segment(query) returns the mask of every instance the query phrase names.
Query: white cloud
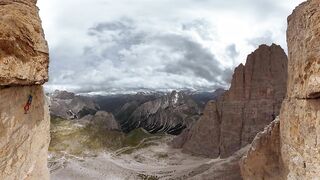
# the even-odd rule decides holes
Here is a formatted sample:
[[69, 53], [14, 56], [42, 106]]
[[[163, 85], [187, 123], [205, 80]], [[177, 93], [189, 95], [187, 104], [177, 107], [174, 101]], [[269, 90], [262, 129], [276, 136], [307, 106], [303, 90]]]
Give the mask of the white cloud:
[[293, 9], [301, 0], [287, 0], [283, 1], [271, 0], [240, 0], [236, 1], [226, 0], [136, 0], [90, 0], [56, 0], [52, 1], [38, 0], [38, 4], [50, 50], [51, 61], [50, 68], [50, 81], [47, 87], [60, 88], [78, 91], [106, 91], [129, 90], [142, 88], [149, 89], [174, 89], [178, 88], [211, 89], [217, 86], [228, 86], [228, 82], [223, 80], [229, 79], [233, 68], [246, 60], [246, 56], [261, 44], [274, 42], [286, 49], [285, 33], [286, 27], [286, 19]]

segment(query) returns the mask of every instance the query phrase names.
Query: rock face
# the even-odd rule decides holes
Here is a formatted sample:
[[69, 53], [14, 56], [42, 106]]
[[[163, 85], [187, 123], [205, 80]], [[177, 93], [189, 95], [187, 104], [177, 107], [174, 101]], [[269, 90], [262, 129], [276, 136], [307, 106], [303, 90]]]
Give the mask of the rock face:
[[268, 179], [273, 180], [279, 180], [283, 178], [280, 174], [283, 169], [283, 165], [281, 161], [280, 138], [280, 122], [279, 118], [278, 118], [265, 128], [262, 132], [258, 133], [254, 140], [250, 149], [247, 153], [242, 159], [240, 163], [241, 165], [241, 172], [242, 176], [246, 179], [264, 180]]
[[[214, 158], [219, 157], [228, 157], [241, 148], [251, 143], [257, 133], [262, 130], [279, 114], [281, 103], [286, 93], [287, 65], [287, 56], [281, 47], [274, 44], [271, 46], [261, 45], [256, 51], [249, 55], [245, 66], [241, 64], [235, 70], [230, 89], [216, 102], [209, 102], [203, 115], [188, 133], [183, 133], [184, 137], [179, 137], [183, 150], [193, 154], [208, 156]], [[181, 140], [185, 140], [185, 142], [181, 143]]]
[[[318, 144], [320, 135], [320, 127], [319, 123], [320, 119], [320, 53], [319, 49], [320, 45], [319, 27], [320, 21], [320, 8], [319, 0], [309, 0], [295, 9], [293, 13], [288, 19], [288, 24], [287, 37], [289, 57], [288, 70], [288, 86], [287, 95], [281, 107], [280, 120], [280, 144], [276, 137], [269, 139], [270, 142], [261, 142], [261, 148], [256, 149], [254, 153], [249, 153], [243, 161], [247, 163], [242, 164], [242, 173], [244, 179], [252, 179], [254, 173], [256, 179], [274, 179], [264, 173], [264, 168], [254, 165], [266, 163], [265, 159], [257, 159], [257, 155], [268, 158], [279, 157], [280, 163], [275, 159], [270, 163], [274, 164], [274, 167], [279, 166], [281, 171], [273, 171], [273, 177], [277, 176], [280, 179], [318, 179], [320, 176], [320, 156], [319, 152], [320, 148]], [[271, 132], [276, 135], [278, 130], [276, 128]], [[279, 156], [278, 149], [282, 150]], [[253, 160], [255, 160], [255, 164], [251, 164]], [[277, 151], [270, 151], [272, 149]]]
[[314, 179], [320, 177], [320, 156], [319, 152], [320, 148], [318, 144], [320, 135], [320, 124], [319, 126], [320, 117], [320, 53], [319, 49], [320, 45], [319, 27], [320, 21], [320, 8], [319, 0], [310, 0], [300, 5], [288, 19], [288, 26], [287, 37], [289, 57], [290, 60], [288, 70], [289, 74], [288, 85], [288, 92], [287, 97], [283, 104], [280, 117], [281, 151], [285, 170], [284, 173], [288, 179]]
[[0, 3], [0, 74], [0, 85], [25, 85], [42, 84], [48, 80], [48, 64], [49, 62], [47, 42], [45, 40], [38, 13], [38, 9], [35, 4], [37, 0], [1, 0]]
[[[47, 153], [50, 139], [49, 130], [50, 125], [48, 107], [41, 85], [48, 80], [48, 48], [43, 33], [35, 0], [0, 0], [0, 101], [0, 179], [49, 179], [49, 173], [47, 167]], [[29, 111], [25, 114], [24, 107], [30, 95], [33, 97]]]
[[51, 115], [58, 117], [60, 117], [66, 119], [79, 119], [89, 114], [94, 115], [100, 108], [91, 98], [82, 96], [77, 96], [73, 93], [68, 92], [64, 91], [60, 91], [56, 90], [53, 94], [50, 95], [50, 111]]
[[[42, 86], [25, 86], [23, 87], [13, 87], [5, 88], [0, 90], [0, 100], [8, 103], [0, 103], [0, 179], [48, 179], [47, 160], [47, 153], [50, 139], [49, 132], [50, 121], [49, 120], [49, 113], [47, 103], [44, 97]], [[28, 114], [24, 114], [24, 106], [30, 93], [33, 95], [33, 101]]]
[[[142, 127], [146, 130], [151, 133], [162, 132], [166, 132], [170, 134], [180, 134], [182, 130], [188, 127], [198, 119], [200, 114], [200, 110], [197, 104], [188, 96], [182, 92], [173, 91], [172, 93], [164, 96], [155, 100], [146, 102], [135, 109], [127, 118], [119, 119], [121, 127], [124, 132], [129, 132], [134, 129]], [[131, 106], [127, 107], [131, 111], [133, 110]]]

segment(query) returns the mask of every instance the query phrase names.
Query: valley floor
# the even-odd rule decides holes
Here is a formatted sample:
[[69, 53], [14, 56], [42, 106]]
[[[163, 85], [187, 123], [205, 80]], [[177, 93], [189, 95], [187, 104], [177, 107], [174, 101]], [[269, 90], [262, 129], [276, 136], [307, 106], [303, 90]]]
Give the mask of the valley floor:
[[81, 180], [94, 179], [98, 180], [103, 179], [156, 179], [170, 179], [183, 174], [192, 169], [204, 164], [211, 163], [211, 159], [192, 156], [183, 153], [179, 150], [170, 148], [166, 143], [170, 141], [173, 137], [164, 137], [160, 139], [154, 140], [154, 145], [143, 148], [136, 149], [131, 152], [127, 153], [127, 149], [121, 149], [115, 152], [111, 153], [106, 152], [95, 155], [88, 155], [84, 157], [79, 157], [65, 153], [60, 155], [52, 154], [49, 160], [49, 164], [51, 171], [51, 180], [57, 180], [63, 179], [68, 180], [75, 180], [73, 179]]
[[125, 180], [133, 180], [140, 179], [144, 180], [171, 179], [181, 179], [210, 180], [214, 179], [233, 180], [237, 180], [241, 178], [238, 162], [241, 157], [247, 148], [242, 149], [227, 159], [211, 159], [202, 157], [198, 157], [183, 153], [178, 149], [171, 148], [167, 143], [173, 140], [173, 135], [159, 134], [152, 135], [141, 129], [137, 129], [127, 134], [115, 131], [107, 131], [91, 126], [84, 126], [82, 122], [59, 119], [52, 119], [51, 128], [51, 141], [49, 150], [50, 152], [48, 163], [52, 180]]
[[128, 153], [123, 153], [126, 149], [121, 149], [115, 152], [111, 153], [106, 152], [95, 155], [87, 155], [84, 157], [78, 157], [65, 153], [59, 157], [55, 154], [51, 154], [49, 161], [49, 165], [51, 172], [51, 179], [54, 180], [88, 180], [103, 180], [107, 179], [118, 180], [130, 180], [143, 179], [147, 180], [162, 179], [210, 179], [214, 178], [219, 179], [237, 179], [240, 177], [237, 163], [240, 157], [246, 150], [246, 148], [241, 150], [233, 156], [227, 159], [212, 159], [197, 157], [182, 153], [181, 150], [173, 149], [167, 145], [167, 141], [171, 141], [172, 137], [164, 137], [160, 140], [158, 139], [154, 141], [154, 145], [143, 148], [139, 148]]

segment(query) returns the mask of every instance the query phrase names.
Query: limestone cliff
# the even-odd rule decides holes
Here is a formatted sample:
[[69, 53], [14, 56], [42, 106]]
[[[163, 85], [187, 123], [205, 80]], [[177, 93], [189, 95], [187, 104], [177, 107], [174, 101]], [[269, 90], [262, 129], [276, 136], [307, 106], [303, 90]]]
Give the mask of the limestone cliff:
[[[47, 104], [41, 84], [47, 81], [48, 77], [48, 48], [44, 37], [40, 19], [38, 15], [38, 9], [36, 6], [36, 0], [0, 0], [0, 179], [20, 180], [23, 179], [49, 179], [49, 173], [47, 167], [47, 152], [50, 139], [49, 132], [49, 112]], [[25, 113], [24, 107], [28, 101], [30, 96], [32, 96], [29, 110]]]
[[216, 102], [212, 102], [208, 103], [203, 115], [195, 125], [189, 131], [189, 133], [183, 133], [183, 137], [178, 137], [175, 141], [182, 145], [183, 151], [198, 155], [202, 155], [215, 158], [219, 156], [223, 158], [231, 155], [241, 148], [251, 143], [257, 133], [262, 130], [279, 114], [280, 106], [286, 92], [287, 66], [287, 56], [280, 46], [273, 44], [272, 46], [262, 45], [254, 52], [248, 56], [245, 66], [241, 64], [235, 70], [230, 89], [225, 93], [223, 97]]
[[320, 135], [320, 72], [320, 31], [319, 27], [320, 21], [320, 0], [310, 0], [300, 5], [288, 19], [288, 27], [287, 36], [289, 59], [290, 59], [288, 69], [289, 76], [288, 83], [288, 92], [287, 97], [282, 106], [280, 118], [281, 152], [285, 170], [284, 173], [288, 179], [312, 179], [320, 177], [320, 155], [319, 153], [320, 147], [318, 143]]
[[[320, 147], [318, 143], [320, 135], [320, 127], [319, 123], [320, 119], [320, 53], [319, 49], [320, 45], [319, 27], [320, 21], [320, 0], [309, 0], [295, 9], [293, 13], [288, 19], [287, 41], [288, 45], [289, 60], [288, 67], [288, 86], [287, 95], [282, 105], [280, 116], [280, 143], [274, 143], [278, 138], [269, 139], [272, 142], [261, 142], [261, 147], [254, 153], [250, 153], [241, 161], [246, 163], [242, 163], [242, 173], [244, 179], [274, 179], [266, 175], [265, 171], [261, 171], [266, 167], [256, 166], [248, 162], [255, 160], [255, 164], [265, 164], [269, 166], [264, 159], [257, 158], [257, 155], [266, 157], [267, 158], [278, 157], [281, 162], [273, 161], [272, 164], [277, 163], [281, 171], [273, 171], [273, 177], [276, 176], [280, 179], [318, 179], [320, 176], [320, 155], [319, 153]], [[270, 149], [277, 149], [282, 150], [280, 154], [276, 151], [270, 151]], [[272, 133], [279, 131], [276, 127]], [[274, 145], [274, 147], [269, 146]]]
[[247, 153], [242, 159], [240, 163], [241, 165], [241, 171], [242, 175], [245, 179], [260, 180], [272, 179], [273, 180], [279, 180], [283, 178], [280, 176], [282, 169], [283, 171], [283, 166], [281, 162], [280, 143], [280, 132], [279, 128], [280, 124], [279, 118], [278, 118], [265, 128], [263, 132], [259, 132], [252, 143], [251, 147]]
[[38, 8], [35, 6], [36, 0], [0, 0], [0, 74], [0, 79], [1, 85], [25, 85], [42, 84], [48, 80], [48, 47], [46, 41], [45, 41], [40, 19], [38, 13]]

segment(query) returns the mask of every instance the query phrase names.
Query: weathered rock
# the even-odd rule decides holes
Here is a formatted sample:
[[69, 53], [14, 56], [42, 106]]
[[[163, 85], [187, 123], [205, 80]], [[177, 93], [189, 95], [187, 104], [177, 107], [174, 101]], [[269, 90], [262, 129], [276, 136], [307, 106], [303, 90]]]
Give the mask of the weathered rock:
[[[27, 86], [23, 87], [12, 87], [0, 89], [0, 97], [1, 101], [0, 106], [0, 179], [49, 179], [49, 173], [47, 167], [47, 153], [50, 139], [49, 132], [49, 128], [50, 124], [48, 106], [41, 86]], [[34, 97], [28, 114], [24, 114], [24, 109], [23, 107], [27, 100], [30, 94]]]
[[[256, 154], [267, 158], [278, 157], [281, 155], [281, 161], [279, 162], [275, 159], [271, 162], [275, 168], [277, 162], [281, 171], [273, 171], [273, 175], [279, 177], [278, 179], [318, 179], [320, 176], [320, 156], [319, 152], [320, 148], [318, 144], [320, 135], [320, 101], [319, 97], [320, 93], [320, 73], [320, 53], [319, 49], [320, 45], [319, 27], [320, 21], [320, 0], [309, 0], [295, 9], [293, 13], [288, 19], [288, 24], [287, 37], [289, 57], [288, 72], [288, 90], [286, 98], [281, 107], [280, 120], [280, 144], [276, 142], [278, 138], [270, 139], [270, 143], [263, 143], [263, 147], [259, 148], [256, 153], [249, 153], [247, 157], [248, 161], [242, 168], [243, 179], [252, 179], [252, 174], [247, 172], [255, 172], [255, 177], [264, 177], [266, 172], [262, 172], [261, 166], [253, 167], [258, 164], [266, 164], [265, 159], [256, 159]], [[281, 149], [281, 154], [277, 151], [264, 151], [262, 150]], [[255, 159], [253, 163], [251, 159]]]
[[[220, 133], [219, 128], [220, 124], [218, 115], [217, 111], [218, 111], [216, 103], [214, 101], [210, 101], [207, 105], [204, 111], [204, 114], [192, 128], [190, 133], [189, 131], [188, 135], [190, 136], [185, 139], [185, 143], [183, 145], [183, 151], [187, 152], [191, 152], [195, 155], [205, 155], [211, 157], [215, 157], [219, 156], [220, 137]], [[211, 131], [212, 128], [216, 129], [215, 131]]]
[[[48, 48], [44, 36], [36, 4], [36, 0], [0, 0], [0, 102], [0, 179], [8, 180], [23, 179], [41, 179], [45, 180], [50, 178], [47, 166], [47, 154], [50, 138], [49, 126], [50, 122], [48, 106], [41, 85], [48, 80]], [[31, 106], [28, 113], [25, 114], [24, 108], [30, 95], [33, 96]]]
[[287, 97], [282, 106], [280, 118], [281, 122], [280, 126], [281, 144], [281, 149], [282, 157], [285, 169], [286, 178], [291, 179], [314, 179], [320, 177], [320, 147], [318, 143], [320, 135], [320, 82], [320, 31], [319, 27], [320, 21], [320, 0], [310, 0], [297, 7], [288, 19], [288, 26], [287, 37], [289, 57], [290, 60], [288, 70], [289, 74], [288, 85], [288, 92]]
[[255, 180], [279, 180], [283, 179], [281, 172], [283, 170], [283, 166], [281, 161], [280, 138], [280, 122], [279, 118], [277, 118], [261, 132], [257, 134], [257, 135], [252, 143], [251, 147], [245, 156], [243, 156], [240, 162], [241, 166], [241, 172], [242, 176], [246, 179]]
[[0, 75], [0, 85], [25, 85], [42, 84], [48, 80], [48, 62], [49, 64], [48, 48], [41, 25], [41, 22], [38, 13], [38, 9], [36, 6], [36, 0], [0, 0]]
[[188, 138], [183, 146], [184, 151], [199, 155], [203, 155], [211, 157], [228, 157], [241, 148], [251, 143], [257, 133], [262, 130], [279, 114], [281, 103], [286, 93], [287, 65], [287, 56], [281, 47], [274, 44], [272, 46], [262, 45], [254, 52], [249, 55], [245, 66], [241, 64], [235, 70], [230, 89], [212, 107], [212, 103], [208, 103], [206, 110], [201, 118], [192, 128], [189, 132]]
[[288, 81], [288, 96], [294, 98], [313, 98], [320, 97], [320, 62], [319, 58], [320, 54], [319, 52], [320, 44], [319, 27], [320, 21], [319, 17], [320, 15], [319, 0], [310, 0], [302, 4], [294, 10], [293, 14], [288, 17], [288, 23], [287, 38], [289, 58], [290, 58], [288, 70], [290, 75]]

